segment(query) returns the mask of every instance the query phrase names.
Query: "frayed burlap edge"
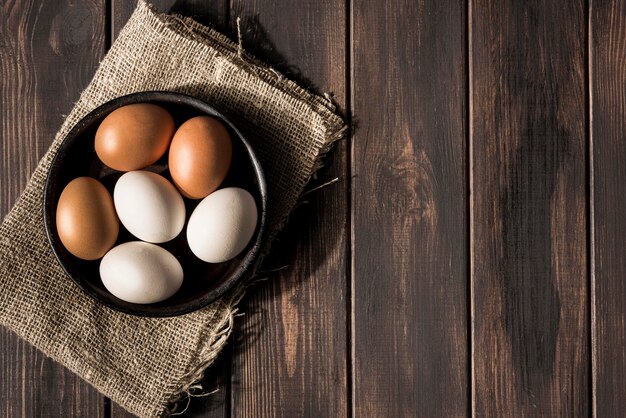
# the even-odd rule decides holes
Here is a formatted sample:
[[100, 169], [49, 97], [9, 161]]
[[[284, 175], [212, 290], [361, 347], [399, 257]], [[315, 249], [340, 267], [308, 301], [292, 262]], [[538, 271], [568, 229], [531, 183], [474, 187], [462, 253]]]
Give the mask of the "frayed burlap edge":
[[203, 379], [206, 369], [212, 365], [226, 344], [234, 328], [235, 316], [238, 310], [236, 306], [244, 296], [246, 287], [247, 286], [243, 285], [236, 288], [229, 296], [225, 296], [221, 301], [226, 308], [225, 314], [216, 325], [216, 332], [211, 334], [209, 343], [205, 345], [201, 344], [201, 349], [197, 356], [200, 361], [199, 365], [188, 373], [175, 385], [171, 389], [174, 395], [162, 405], [159, 415], [168, 417], [179, 410], [181, 402], [186, 399], [190, 402], [191, 393], [191, 389], [198, 384]]

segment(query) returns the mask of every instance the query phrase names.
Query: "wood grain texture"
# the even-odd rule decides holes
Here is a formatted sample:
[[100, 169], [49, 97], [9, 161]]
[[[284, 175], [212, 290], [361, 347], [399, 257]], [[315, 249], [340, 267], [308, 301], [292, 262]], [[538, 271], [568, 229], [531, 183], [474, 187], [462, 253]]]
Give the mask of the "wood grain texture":
[[[204, 379], [200, 383], [203, 389], [194, 391], [194, 396], [182, 401], [178, 407], [178, 412], [185, 410], [183, 416], [188, 417], [217, 418], [229, 416], [230, 404], [230, 377], [232, 358], [232, 338], [230, 343], [218, 357], [213, 365], [206, 370]], [[154, 0], [149, 2], [159, 10], [166, 12], [170, 11], [192, 17], [198, 21], [221, 30], [228, 27], [228, 0], [209, 1], [195, 0]], [[110, 31], [113, 42], [136, 7], [136, 0], [111, 0]], [[110, 404], [110, 416], [116, 418], [129, 418], [134, 416], [126, 411], [115, 403]]]
[[[0, 180], [0, 217], [4, 217], [26, 185], [28, 179], [62, 123], [62, 115], [67, 114], [92, 75], [104, 51], [104, 1], [20, 1], [0, 1]], [[99, 417], [104, 415], [104, 398], [80, 379], [5, 329], [0, 329], [0, 417], [77, 416]]]
[[354, 0], [352, 4], [352, 100], [356, 124], [352, 149], [353, 185], [352, 195], [353, 231], [353, 267], [354, 417], [465, 416], [469, 411], [468, 278], [466, 145], [467, 125], [466, 2], [457, 0], [386, 1]]
[[626, 409], [626, 349], [626, 306], [624, 299], [626, 292], [626, 221], [625, 217], [626, 175], [626, 3], [622, 1], [592, 0], [591, 5], [591, 58], [591, 134], [592, 206], [593, 210], [592, 233], [592, 316], [594, 380], [594, 415], [598, 417], [622, 417]]
[[581, 0], [564, 5], [557, 1], [509, 1], [496, 2], [473, 0], [470, 5], [471, 165], [471, 233], [473, 312], [473, 411], [476, 416], [587, 416], [589, 412], [589, 334], [587, 282], [586, 105], [586, 4]]
[[[341, 142], [333, 149], [317, 179], [310, 184], [311, 188], [337, 177], [341, 178], [340, 182], [306, 195], [300, 207], [293, 213], [287, 226], [273, 246], [271, 259], [267, 260], [262, 269], [287, 267], [281, 271], [265, 273], [269, 280], [254, 287], [240, 309], [244, 314], [236, 327], [232, 377], [232, 417], [343, 417], [348, 415], [347, 328], [347, 239], [346, 235], [348, 188], [345, 142]], [[234, 0], [231, 11], [231, 33], [236, 33], [236, 18], [240, 17], [244, 48], [302, 84], [319, 92], [331, 92], [342, 109], [346, 108], [346, 8], [343, 0], [295, 2], [270, 2], [258, 0]]]
[[[229, 7], [229, 0], [150, 0], [149, 3], [159, 10], [165, 12], [172, 12], [191, 17], [202, 23], [213, 27], [219, 30], [223, 30], [228, 27]], [[138, 0], [111, 0], [111, 6], [110, 14], [111, 18], [111, 43], [115, 39], [135, 9]]]
[[[109, 28], [107, 30], [110, 37], [107, 41], [109, 47], [117, 37], [120, 31], [131, 16], [137, 5], [137, 0], [110, 0], [109, 10], [107, 10]], [[157, 9], [163, 11], [169, 11], [176, 1], [177, 0], [152, 0], [148, 2], [153, 5]]]

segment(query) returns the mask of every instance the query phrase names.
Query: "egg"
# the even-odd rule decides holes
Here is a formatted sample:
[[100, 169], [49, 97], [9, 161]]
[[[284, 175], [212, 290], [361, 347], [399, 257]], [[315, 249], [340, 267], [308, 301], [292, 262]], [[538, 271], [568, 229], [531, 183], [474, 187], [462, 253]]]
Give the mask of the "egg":
[[205, 262], [218, 263], [227, 261], [237, 256], [247, 246], [253, 235], [256, 228], [258, 215], [255, 200], [249, 192], [241, 188], [229, 187], [214, 192], [202, 200], [194, 210], [189, 220], [186, 232], [189, 247], [196, 256]]
[[78, 177], [70, 182], [63, 190], [58, 201], [56, 212], [56, 225], [59, 239], [65, 248], [76, 257], [86, 260], [95, 260], [104, 256], [113, 246], [117, 240], [119, 229], [119, 222], [111, 196], [105, 187], [95, 179], [87, 177]]
[[121, 222], [131, 234], [144, 241], [155, 243], [163, 243], [176, 237], [182, 230], [184, 226], [186, 213], [183, 199], [176, 189], [168, 180], [156, 173], [145, 171], [131, 171], [121, 176], [116, 183], [114, 190], [114, 204]]
[[121, 171], [139, 170], [156, 162], [167, 150], [175, 130], [175, 123], [169, 112], [160, 106], [149, 103], [138, 103], [120, 107], [109, 114], [100, 124], [95, 135], [95, 150], [101, 161], [110, 168]]
[[128, 302], [140, 304], [148, 304], [162, 301], [170, 297], [178, 291], [182, 284], [184, 275], [182, 267], [178, 260], [168, 251], [154, 244], [138, 241], [124, 243], [115, 247], [108, 252], [101, 261], [99, 270], [102, 281], [107, 290], [118, 298]]
[[188, 120], [179, 127], [174, 136], [170, 146], [168, 160], [169, 168], [173, 181], [183, 196], [193, 199], [200, 199], [207, 196], [218, 188], [228, 173], [232, 158], [232, 143], [229, 133], [222, 123], [213, 117], [199, 116]]

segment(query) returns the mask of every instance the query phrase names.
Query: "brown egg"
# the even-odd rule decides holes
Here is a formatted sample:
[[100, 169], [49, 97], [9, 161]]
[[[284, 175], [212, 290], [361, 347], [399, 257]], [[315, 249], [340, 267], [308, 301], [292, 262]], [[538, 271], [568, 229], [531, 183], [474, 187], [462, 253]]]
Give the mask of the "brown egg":
[[207, 196], [218, 188], [226, 176], [230, 167], [232, 158], [232, 144], [230, 136], [223, 124], [214, 118], [206, 116], [199, 116], [188, 120], [178, 128], [171, 143], [169, 153], [169, 169], [174, 183], [185, 197], [193, 199], [200, 199]]
[[113, 246], [116, 242], [119, 230], [119, 222], [111, 195], [102, 184], [93, 178], [85, 177], [80, 177], [71, 181], [64, 189], [59, 199], [56, 214], [56, 224], [59, 237], [65, 248], [76, 257], [86, 260], [95, 260], [104, 256]]
[[167, 150], [175, 130], [174, 120], [168, 111], [161, 107], [150, 103], [140, 103], [123, 106], [113, 111], [102, 121], [95, 135], [95, 151], [102, 162], [111, 168], [121, 171], [129, 171], [142, 169], [156, 162]]

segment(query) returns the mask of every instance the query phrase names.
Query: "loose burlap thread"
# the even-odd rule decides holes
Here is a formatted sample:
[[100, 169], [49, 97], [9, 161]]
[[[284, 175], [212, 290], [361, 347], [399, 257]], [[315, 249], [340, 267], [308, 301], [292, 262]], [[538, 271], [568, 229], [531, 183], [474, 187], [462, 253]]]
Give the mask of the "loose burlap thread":
[[26, 188], [0, 228], [0, 323], [70, 369], [127, 410], [140, 416], [163, 416], [198, 381], [225, 344], [233, 327], [235, 307], [243, 292], [241, 287], [208, 307], [186, 315], [164, 319], [136, 317], [112, 310], [87, 297], [64, 273], [54, 256], [46, 238], [43, 221], [43, 192], [46, 175], [58, 147], [73, 125], [95, 107], [113, 98], [139, 91], [164, 90], [180, 92], [199, 97], [225, 113], [247, 136], [259, 157], [268, 181], [268, 239], [266, 247], [284, 223], [308, 180], [320, 164], [320, 158], [343, 133], [345, 126], [328, 100], [308, 92], [248, 55], [241, 47], [220, 34], [188, 18], [160, 13], [142, 0], [101, 64], [94, 77], [63, 124], [52, 145], [40, 162]]

